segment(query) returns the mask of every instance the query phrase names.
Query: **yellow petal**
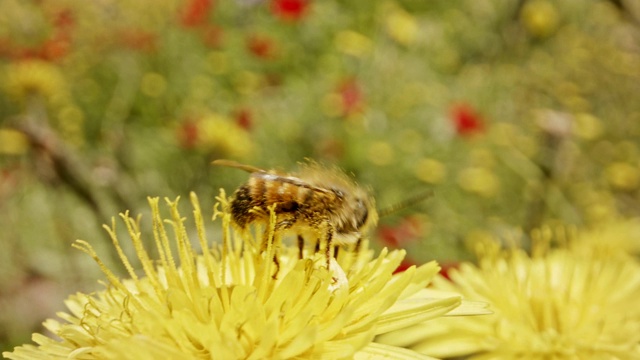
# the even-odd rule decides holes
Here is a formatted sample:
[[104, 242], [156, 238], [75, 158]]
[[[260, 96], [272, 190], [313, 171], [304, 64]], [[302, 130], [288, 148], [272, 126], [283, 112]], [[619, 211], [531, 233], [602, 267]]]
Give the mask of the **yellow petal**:
[[437, 360], [437, 359], [403, 348], [376, 343], [372, 343], [357, 353], [355, 355], [354, 360], [379, 360], [383, 359], [396, 360]]
[[392, 331], [419, 323], [442, 315], [447, 313], [459, 305], [461, 301], [460, 297], [452, 297], [441, 299], [416, 299], [416, 298], [401, 300], [395, 304], [378, 319], [376, 333], [380, 334]]

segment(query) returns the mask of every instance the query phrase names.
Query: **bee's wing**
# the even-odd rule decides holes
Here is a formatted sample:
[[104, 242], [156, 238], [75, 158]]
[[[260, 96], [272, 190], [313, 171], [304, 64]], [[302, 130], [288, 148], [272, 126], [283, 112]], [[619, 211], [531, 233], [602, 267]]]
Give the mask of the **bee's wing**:
[[291, 184], [297, 186], [309, 189], [315, 192], [324, 193], [331, 193], [331, 191], [308, 183], [296, 177], [288, 176], [283, 176], [268, 174], [266, 174], [265, 177], [271, 177], [272, 180], [276, 180]]
[[217, 159], [219, 160], [215, 160], [210, 164], [215, 165], [236, 168], [246, 171], [250, 173], [267, 173], [267, 171], [263, 169], [249, 165], [239, 163], [235, 161], [223, 159]]
[[228, 167], [237, 168], [253, 174], [258, 174], [266, 179], [274, 181], [278, 181], [309, 189], [315, 192], [324, 193], [329, 193], [332, 191], [312, 185], [296, 177], [288, 176], [283, 176], [271, 173], [263, 169], [249, 165], [239, 163], [235, 161], [223, 159], [213, 160], [212, 165], [224, 166]]

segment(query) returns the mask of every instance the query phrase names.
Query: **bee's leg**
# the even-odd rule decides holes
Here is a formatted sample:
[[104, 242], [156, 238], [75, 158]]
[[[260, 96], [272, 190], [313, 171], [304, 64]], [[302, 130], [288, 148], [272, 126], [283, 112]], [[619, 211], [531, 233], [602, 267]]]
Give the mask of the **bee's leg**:
[[304, 243], [304, 239], [301, 235], [297, 235], [297, 242], [299, 250], [299, 259], [302, 259], [303, 257]]
[[326, 248], [325, 250], [327, 270], [331, 269], [330, 268], [330, 263], [332, 246], [333, 228], [330, 226], [326, 227], [328, 228], [326, 235]]
[[336, 246], [335, 249], [334, 254], [333, 252], [333, 257], [337, 259], [338, 257], [339, 251], [341, 247], [340, 246]]
[[275, 230], [278, 231], [287, 230], [291, 228], [295, 223], [296, 222], [296, 218], [294, 217], [292, 218], [286, 219], [278, 222], [275, 227]]
[[317, 253], [320, 251], [320, 243], [321, 243], [320, 239], [316, 239], [315, 247], [314, 248], [314, 252]]
[[272, 277], [274, 280], [276, 279], [280, 269], [280, 263], [279, 261], [277, 252], [274, 252], [273, 259], [275, 266], [275, 271]]
[[279, 253], [280, 244], [282, 243], [282, 234], [276, 232], [276, 234], [274, 234], [273, 247], [273, 262], [275, 266], [275, 271], [272, 276], [273, 279], [277, 279], [277, 277], [279, 273], [280, 268]]
[[[281, 232], [291, 228], [296, 222], [296, 217], [291, 217], [280, 221], [278, 221], [275, 226], [274, 242], [273, 246], [275, 246], [273, 258], [274, 263], [276, 267], [276, 270], [273, 276], [274, 279], [276, 279], [279, 272], [280, 266], [278, 255], [278, 250], [277, 246], [281, 243]], [[266, 240], [263, 245], [264, 249], [262, 250], [265, 251], [266, 249]], [[278, 236], [278, 241], [276, 241], [276, 236]]]

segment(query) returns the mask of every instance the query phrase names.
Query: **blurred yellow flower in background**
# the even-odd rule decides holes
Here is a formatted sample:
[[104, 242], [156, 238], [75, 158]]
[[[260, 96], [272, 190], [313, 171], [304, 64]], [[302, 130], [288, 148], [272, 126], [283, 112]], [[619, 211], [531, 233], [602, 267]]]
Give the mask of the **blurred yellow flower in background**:
[[[59, 313], [60, 320], [47, 320], [44, 326], [61, 340], [34, 333], [33, 339], [38, 345], [24, 345], [2, 355], [11, 359], [28, 359], [52, 357], [95, 359], [276, 359], [299, 358], [328, 359], [378, 359], [382, 357], [397, 359], [428, 359], [421, 355], [405, 349], [372, 342], [375, 335], [396, 330], [446, 314], [460, 305], [460, 297], [450, 293], [437, 293], [424, 288], [440, 269], [434, 261], [393, 275], [405, 255], [404, 251], [382, 251], [377, 258], [367, 247], [358, 254], [344, 250], [332, 263], [331, 272], [324, 267], [325, 259], [321, 254], [299, 260], [297, 247], [279, 243], [275, 236], [276, 215], [272, 212], [270, 224], [265, 231], [266, 251], [259, 250], [262, 237], [244, 238], [231, 230], [228, 203], [224, 193], [218, 198], [224, 210], [214, 209], [214, 218], [222, 217], [222, 241], [213, 247], [207, 239], [203, 217], [197, 197], [191, 193], [194, 229], [178, 211], [178, 201], [167, 201], [171, 217], [162, 219], [158, 198], [148, 199], [152, 210], [153, 238], [159, 258], [154, 260], [144, 246], [141, 218], [133, 219], [126, 213], [121, 215], [138, 257], [135, 261], [126, 256], [116, 230], [115, 221], [107, 230], [130, 278], [123, 281], [101, 261], [91, 245], [79, 239], [74, 246], [92, 256], [107, 277], [107, 289], [91, 294], [78, 293], [67, 300], [68, 313]], [[204, 255], [196, 255], [189, 237], [195, 233]], [[174, 234], [174, 241], [170, 241], [169, 231]], [[279, 266], [271, 259], [278, 256]], [[133, 267], [139, 261], [141, 269]]]
[[545, 38], [555, 33], [559, 26], [560, 20], [560, 16], [558, 11], [553, 2], [544, 0], [527, 1], [522, 8], [520, 16], [524, 28], [534, 37], [541, 38]]
[[23, 103], [28, 101], [31, 96], [41, 96], [48, 104], [56, 106], [67, 102], [69, 95], [67, 85], [64, 76], [58, 67], [52, 63], [40, 60], [26, 60], [8, 64], [3, 68], [4, 74], [4, 88], [7, 94], [14, 99]]
[[424, 158], [419, 160], [416, 166], [415, 171], [416, 176], [421, 180], [428, 183], [433, 184], [437, 184], [442, 182], [446, 176], [447, 172], [446, 166], [441, 162], [437, 160], [430, 158]]
[[383, 166], [391, 164], [395, 157], [393, 147], [388, 142], [382, 141], [374, 141], [369, 145], [368, 150], [368, 157], [369, 161], [375, 165], [379, 166]]
[[605, 169], [605, 176], [607, 181], [614, 189], [619, 190], [629, 191], [637, 188], [640, 181], [640, 169], [638, 166], [634, 166], [625, 162], [615, 162], [608, 165]]
[[373, 48], [373, 42], [367, 37], [357, 32], [350, 30], [345, 30], [338, 33], [335, 38], [335, 45], [337, 49], [346, 54], [360, 58], [370, 54]]
[[605, 128], [600, 119], [591, 114], [587, 113], [580, 113], [575, 115], [575, 122], [574, 131], [576, 135], [586, 140], [593, 140], [598, 138], [605, 130]]
[[483, 167], [469, 167], [462, 170], [458, 175], [457, 181], [460, 187], [466, 191], [472, 193], [485, 197], [492, 197], [499, 191], [500, 185], [500, 180], [492, 171]]
[[386, 19], [386, 29], [391, 38], [403, 45], [407, 46], [412, 44], [417, 40], [419, 29], [419, 25], [415, 17], [395, 4], [387, 4], [385, 11], [387, 12]]
[[640, 219], [636, 218], [622, 219], [619, 218], [610, 220], [589, 230], [583, 230], [578, 237], [579, 241], [571, 241], [569, 244], [573, 252], [587, 256], [607, 258], [613, 258], [621, 256], [635, 256], [640, 255]]
[[[486, 242], [482, 244], [482, 253], [479, 265], [466, 263], [449, 273], [451, 280], [439, 277], [434, 280], [434, 288], [462, 293], [466, 298], [488, 302], [495, 315], [460, 319], [450, 318], [434, 320], [428, 325], [418, 325], [398, 331], [390, 337], [378, 340], [396, 346], [404, 346], [419, 352], [441, 357], [469, 356], [474, 359], [640, 359], [640, 308], [637, 304], [640, 293], [640, 266], [636, 260], [626, 256], [603, 256], [597, 251], [576, 251], [566, 247], [548, 250], [548, 242], [542, 246], [534, 245], [534, 255], [530, 256], [520, 249], [501, 251], [496, 242]], [[599, 237], [601, 245], [613, 237], [628, 237], [628, 226], [611, 227], [606, 236], [601, 233], [583, 234], [574, 239], [576, 245], [584, 241], [594, 242], [586, 237]]]
[[162, 96], [166, 91], [168, 86], [167, 81], [163, 75], [154, 72], [150, 72], [143, 75], [140, 86], [141, 92], [145, 95], [150, 97], [155, 98]]
[[21, 132], [13, 129], [7, 128], [0, 128], [0, 154], [9, 155], [19, 155], [24, 153], [28, 150], [29, 146], [28, 138]]
[[254, 144], [248, 132], [231, 119], [217, 114], [210, 114], [196, 121], [196, 131], [197, 137], [193, 145], [197, 148], [216, 153], [216, 157], [235, 158], [245, 158], [254, 151]]

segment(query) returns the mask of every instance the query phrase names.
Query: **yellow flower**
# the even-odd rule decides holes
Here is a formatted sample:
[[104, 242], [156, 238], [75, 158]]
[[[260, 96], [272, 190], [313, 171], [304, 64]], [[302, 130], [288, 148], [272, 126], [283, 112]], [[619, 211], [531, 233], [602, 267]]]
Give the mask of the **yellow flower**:
[[370, 162], [378, 166], [385, 166], [391, 164], [394, 159], [394, 150], [392, 146], [388, 142], [382, 141], [374, 141], [369, 145], [368, 150], [368, 158]]
[[243, 95], [250, 95], [255, 93], [258, 89], [264, 85], [265, 79], [259, 74], [254, 72], [248, 71], [241, 71], [233, 78], [236, 91]]
[[167, 81], [163, 75], [154, 72], [150, 72], [145, 74], [142, 78], [140, 88], [142, 93], [148, 97], [157, 98], [163, 95], [166, 91], [168, 86]]
[[[191, 194], [194, 218], [188, 221], [179, 213], [177, 201], [167, 201], [171, 215], [168, 220], [161, 217], [158, 197], [151, 200], [155, 260], [145, 248], [139, 220], [121, 214], [138, 258], [134, 261], [127, 257], [116, 234], [115, 221], [107, 230], [130, 278], [122, 281], [100, 259], [88, 242], [78, 241], [74, 246], [86, 252], [96, 260], [107, 278], [106, 289], [92, 294], [77, 293], [67, 300], [68, 313], [59, 313], [60, 320], [47, 320], [44, 326], [60, 339], [34, 334], [33, 339], [38, 345], [24, 345], [3, 356], [12, 359], [58, 358], [101, 359], [425, 359], [429, 357], [404, 349], [372, 342], [377, 334], [392, 331], [448, 313], [460, 304], [460, 296], [448, 294], [436, 294], [424, 288], [439, 270], [435, 261], [393, 276], [404, 255], [404, 251], [382, 251], [377, 257], [367, 248], [357, 254], [343, 249], [327, 271], [324, 257], [319, 255], [298, 259], [298, 248], [281, 242], [274, 234], [276, 215], [272, 211], [270, 224], [262, 235], [255, 238], [231, 231], [227, 200], [223, 193], [219, 199], [224, 211], [215, 210], [214, 218], [222, 217], [222, 240], [214, 246], [208, 241], [200, 206], [195, 194]], [[204, 255], [196, 256], [189, 238], [195, 234]], [[260, 251], [262, 244], [257, 239], [267, 240], [266, 250]], [[278, 259], [278, 268], [273, 260], [275, 254]]]
[[584, 231], [578, 235], [576, 240], [570, 242], [569, 245], [573, 252], [579, 253], [588, 256], [597, 256], [607, 258], [629, 255], [635, 256], [640, 255], [640, 219], [635, 218], [629, 219], [618, 219], [610, 220], [593, 228], [588, 231]]
[[211, 114], [198, 121], [198, 146], [203, 149], [212, 151], [218, 155], [215, 157], [226, 158], [245, 158], [250, 155], [253, 149], [254, 145], [248, 133], [234, 122], [233, 120], [216, 114]]
[[0, 128], [0, 154], [9, 155], [19, 155], [23, 154], [28, 150], [29, 146], [29, 141], [27, 137], [20, 131], [9, 128]]
[[444, 164], [437, 160], [430, 158], [424, 158], [419, 160], [416, 166], [415, 171], [415, 175], [421, 180], [428, 183], [435, 184], [441, 183], [446, 177], [447, 170]]
[[415, 17], [400, 7], [391, 5], [393, 6], [385, 6], [385, 11], [389, 12], [386, 16], [386, 29], [391, 38], [403, 45], [408, 46], [413, 44], [417, 40], [419, 31], [419, 25]]
[[403, 346], [433, 356], [468, 356], [473, 359], [639, 359], [640, 353], [640, 265], [629, 257], [606, 258], [601, 256], [586, 256], [564, 248], [542, 251], [536, 250], [537, 255], [531, 257], [521, 250], [497, 251], [496, 247], [484, 255], [479, 266], [464, 263], [458, 270], [450, 273], [451, 281], [440, 277], [434, 280], [435, 289], [460, 292], [467, 298], [488, 302], [495, 314], [481, 317], [436, 319], [427, 326], [420, 325], [400, 330], [390, 339], [380, 341], [397, 346]]
[[458, 176], [458, 183], [460, 187], [466, 191], [485, 197], [492, 197], [499, 191], [500, 183], [499, 179], [492, 171], [487, 169], [484, 167], [468, 167], [461, 171]]
[[545, 0], [534, 0], [526, 2], [521, 11], [520, 15], [521, 21], [525, 29], [533, 36], [539, 38], [545, 38], [550, 36], [555, 33], [560, 23], [560, 16], [558, 11], [553, 2]]
[[373, 42], [367, 37], [357, 32], [350, 30], [345, 30], [339, 32], [336, 36], [334, 42], [337, 49], [344, 53], [356, 57], [361, 58], [371, 53], [373, 46]]
[[56, 106], [67, 102], [70, 95], [68, 91], [66, 81], [60, 69], [52, 63], [39, 60], [28, 60], [9, 64], [4, 69], [5, 74], [4, 85], [6, 93], [17, 101], [26, 102], [30, 96], [41, 96], [50, 104]]
[[583, 139], [588, 140], [592, 140], [596, 139], [605, 131], [605, 127], [601, 120], [595, 116], [591, 114], [587, 113], [580, 113], [575, 115], [575, 124], [574, 131], [576, 135]]
[[634, 190], [640, 182], [640, 169], [636, 166], [623, 162], [616, 162], [609, 165], [605, 170], [605, 177], [609, 184], [614, 188], [620, 190]]

